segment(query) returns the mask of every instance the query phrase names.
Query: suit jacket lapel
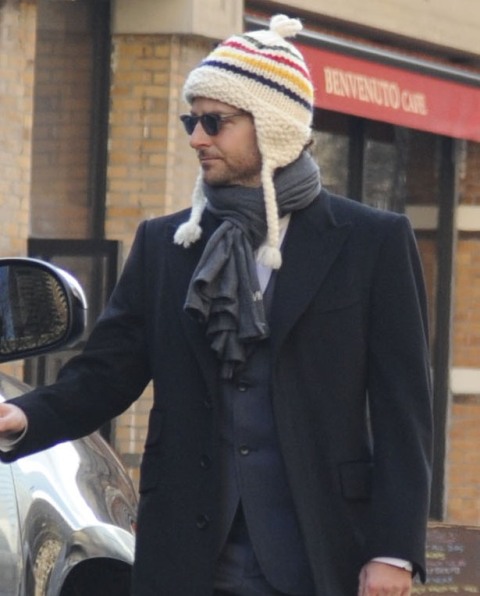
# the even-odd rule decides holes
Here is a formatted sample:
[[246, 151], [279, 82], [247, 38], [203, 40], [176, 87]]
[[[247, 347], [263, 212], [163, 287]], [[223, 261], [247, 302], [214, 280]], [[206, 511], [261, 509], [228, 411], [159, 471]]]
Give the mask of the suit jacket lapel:
[[282, 252], [283, 256], [283, 263], [278, 273], [274, 293], [271, 318], [271, 332], [272, 348], [275, 355], [287, 334], [298, 318], [304, 311], [320, 287], [350, 232], [352, 224], [337, 225], [331, 212], [327, 193], [322, 192], [319, 197], [308, 208], [292, 214]]

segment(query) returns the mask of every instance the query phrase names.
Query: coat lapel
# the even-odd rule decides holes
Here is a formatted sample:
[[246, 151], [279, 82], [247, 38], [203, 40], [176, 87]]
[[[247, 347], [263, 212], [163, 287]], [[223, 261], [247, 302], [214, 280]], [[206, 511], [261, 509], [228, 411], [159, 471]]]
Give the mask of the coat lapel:
[[[171, 238], [168, 248], [170, 253], [168, 261], [170, 269], [169, 274], [172, 289], [176, 294], [177, 302], [183, 306], [187, 295], [188, 287], [194, 271], [209, 238], [218, 225], [218, 220], [212, 216], [209, 212], [205, 211], [202, 220], [202, 238], [186, 249], [173, 243], [173, 237], [177, 227], [172, 225], [170, 230]], [[216, 391], [218, 375], [218, 361], [206, 337], [204, 326], [182, 310], [181, 318], [185, 335], [197, 359], [207, 384], [212, 394]]]
[[351, 223], [338, 225], [331, 212], [327, 193], [322, 192], [319, 198], [307, 208], [292, 215], [283, 249], [283, 263], [277, 276], [272, 307], [271, 322], [271, 335], [273, 354], [275, 355], [289, 331], [314, 297], [345, 242], [351, 230]]

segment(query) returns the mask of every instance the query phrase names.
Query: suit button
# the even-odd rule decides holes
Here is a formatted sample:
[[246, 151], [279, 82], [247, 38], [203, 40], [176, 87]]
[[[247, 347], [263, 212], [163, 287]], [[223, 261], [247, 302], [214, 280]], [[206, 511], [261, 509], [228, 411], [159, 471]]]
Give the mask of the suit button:
[[209, 469], [211, 466], [211, 460], [209, 456], [207, 455], [203, 455], [200, 459], [200, 464], [201, 468], [205, 469]]
[[248, 446], [244, 445], [243, 445], [239, 447], [239, 452], [242, 456], [246, 456], [250, 454], [250, 449]]
[[210, 519], [207, 515], [203, 514], [201, 514], [197, 516], [196, 521], [196, 525], [198, 529], [202, 530], [206, 528], [209, 524], [210, 523]]
[[240, 382], [237, 386], [237, 390], [240, 392], [246, 392], [248, 388], [248, 386], [246, 383]]
[[204, 407], [207, 409], [212, 409], [213, 405], [211, 400], [209, 399], [205, 399], [203, 402]]

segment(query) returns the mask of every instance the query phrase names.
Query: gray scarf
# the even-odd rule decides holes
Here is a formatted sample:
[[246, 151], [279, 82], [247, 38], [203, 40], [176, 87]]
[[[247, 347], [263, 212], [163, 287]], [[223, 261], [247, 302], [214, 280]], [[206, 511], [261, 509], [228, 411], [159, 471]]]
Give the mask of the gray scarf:
[[[237, 368], [246, 361], [248, 348], [252, 343], [267, 338], [269, 333], [256, 267], [254, 252], [265, 239], [267, 231], [265, 208], [262, 189], [237, 186], [213, 187], [204, 183], [204, 191], [208, 200], [207, 209], [223, 221], [209, 239], [192, 277], [187, 294], [185, 310], [206, 325], [206, 333], [213, 349], [222, 363], [221, 376], [225, 379], [231, 378]], [[279, 216], [307, 207], [320, 192], [321, 187], [318, 167], [309, 153], [303, 152], [297, 160], [277, 172], [274, 179]]]

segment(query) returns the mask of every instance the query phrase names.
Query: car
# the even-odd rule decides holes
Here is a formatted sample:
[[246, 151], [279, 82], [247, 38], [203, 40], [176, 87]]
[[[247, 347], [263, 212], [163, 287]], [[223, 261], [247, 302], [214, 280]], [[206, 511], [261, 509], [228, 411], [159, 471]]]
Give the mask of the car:
[[[137, 493], [119, 458], [98, 432], [85, 438], [59, 444], [45, 451], [22, 458], [11, 464], [0, 463], [0, 596], [128, 596], [134, 554]], [[0, 363], [38, 355], [69, 345], [81, 335], [85, 327], [86, 303], [82, 289], [76, 280], [66, 272], [48, 263], [29, 258], [2, 258], [0, 262]], [[0, 402], [29, 391], [31, 387], [0, 371]]]

